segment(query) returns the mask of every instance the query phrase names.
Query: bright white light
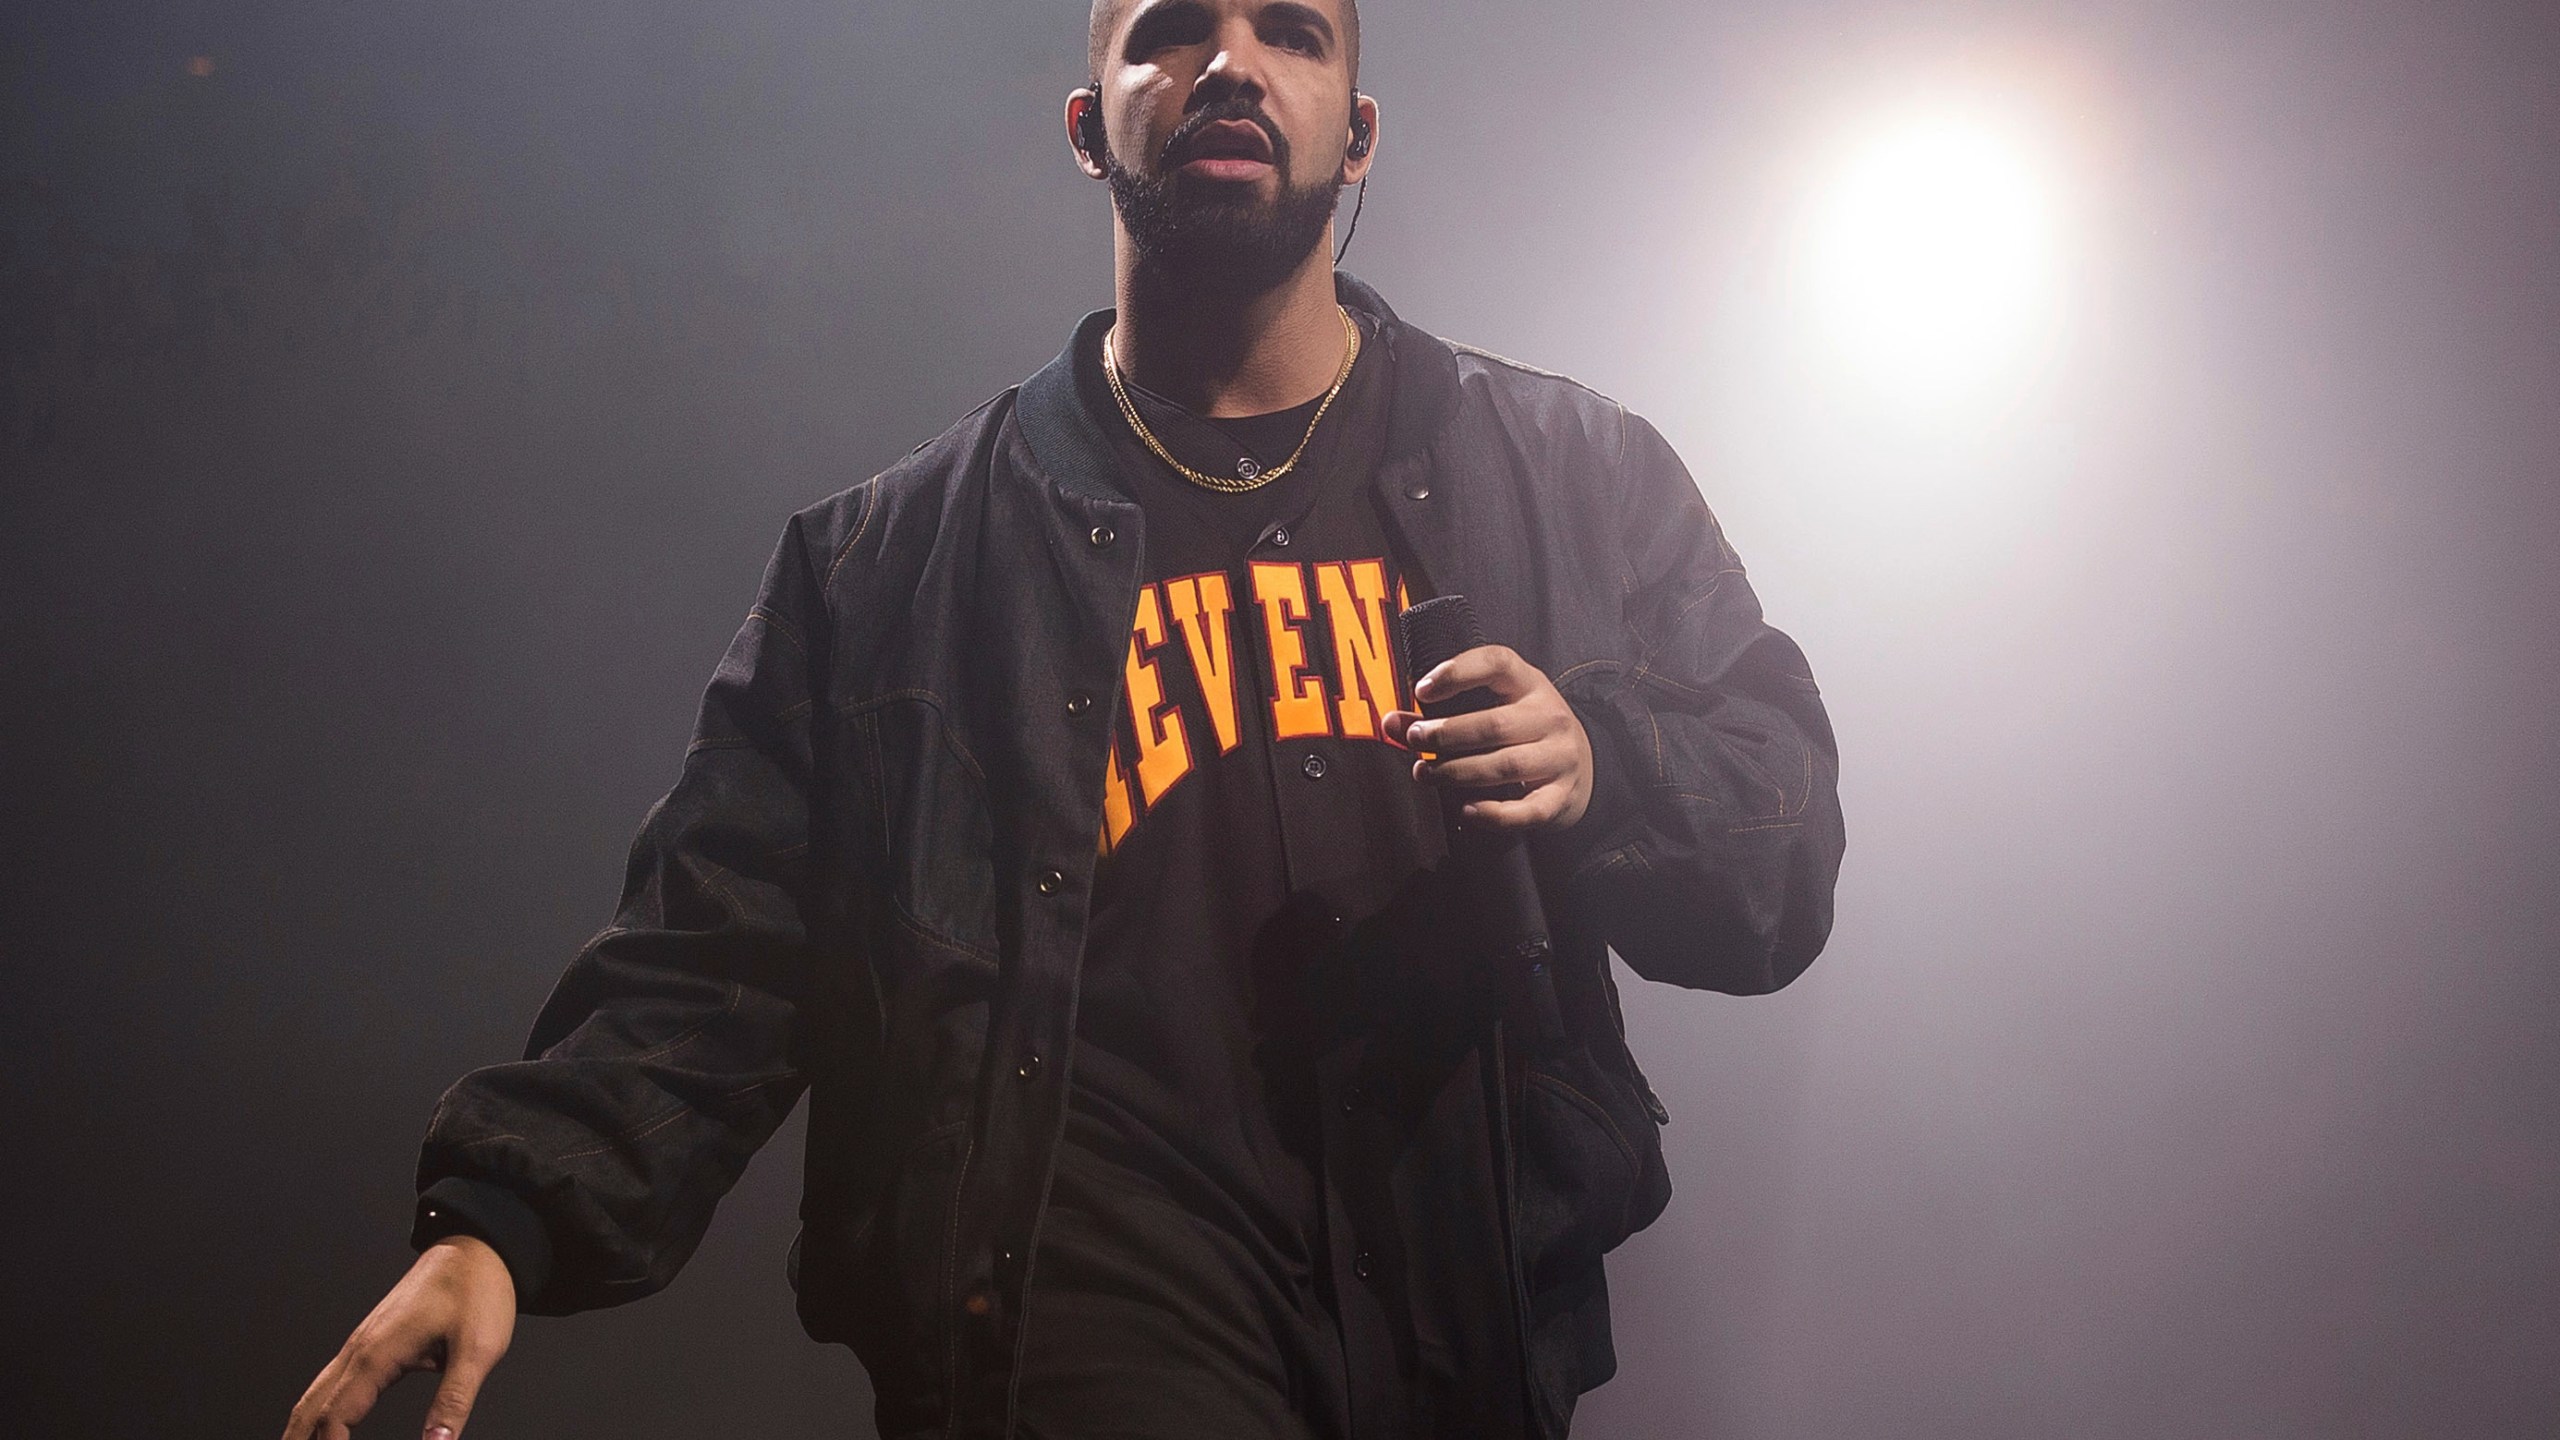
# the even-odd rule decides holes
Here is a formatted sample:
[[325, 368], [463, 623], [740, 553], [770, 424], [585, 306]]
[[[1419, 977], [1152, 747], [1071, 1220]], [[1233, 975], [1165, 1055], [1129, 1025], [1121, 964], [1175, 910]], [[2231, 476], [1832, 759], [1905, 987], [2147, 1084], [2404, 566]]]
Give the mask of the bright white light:
[[1827, 351], [1888, 394], [1930, 406], [2019, 384], [2053, 339], [2061, 296], [2062, 242], [2058, 188], [2018, 120], [1949, 109], [1888, 118], [1841, 146], [1815, 198], [1802, 258], [1803, 297], [1818, 325]]

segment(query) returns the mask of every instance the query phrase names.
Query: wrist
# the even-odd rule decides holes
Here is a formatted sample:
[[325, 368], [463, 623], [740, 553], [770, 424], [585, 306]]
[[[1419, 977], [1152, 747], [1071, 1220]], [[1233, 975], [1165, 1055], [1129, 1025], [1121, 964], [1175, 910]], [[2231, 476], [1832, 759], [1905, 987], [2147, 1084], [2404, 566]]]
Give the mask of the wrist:
[[422, 1250], [455, 1238], [466, 1238], [481, 1244], [505, 1265], [518, 1296], [529, 1301], [543, 1291], [552, 1265], [552, 1248], [544, 1220], [517, 1192], [489, 1181], [449, 1175], [430, 1186], [420, 1197], [411, 1237], [412, 1245]]
[[476, 1235], [457, 1231], [434, 1240], [420, 1251], [421, 1259], [437, 1257], [448, 1263], [460, 1263], [476, 1265], [493, 1263], [503, 1268], [506, 1263], [493, 1246]]
[[515, 1307], [516, 1287], [513, 1273], [498, 1251], [478, 1236], [456, 1233], [434, 1241], [422, 1250], [417, 1263], [420, 1268], [457, 1276], [465, 1287], [474, 1290], [493, 1282], [504, 1284], [509, 1309]]

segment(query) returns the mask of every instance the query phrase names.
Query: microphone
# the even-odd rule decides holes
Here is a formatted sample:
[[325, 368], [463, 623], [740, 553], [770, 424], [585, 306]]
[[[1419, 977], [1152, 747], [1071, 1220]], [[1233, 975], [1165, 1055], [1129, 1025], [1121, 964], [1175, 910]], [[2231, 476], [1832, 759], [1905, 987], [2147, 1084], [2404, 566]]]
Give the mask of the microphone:
[[[1472, 799], [1513, 799], [1500, 790], [1443, 791], [1443, 811], [1464, 892], [1481, 933], [1527, 1013], [1535, 1040], [1560, 1040], [1564, 1030], [1548, 963], [1553, 948], [1524, 837], [1519, 831], [1467, 830], [1459, 824], [1459, 808]], [[1469, 601], [1464, 596], [1450, 595], [1424, 600], [1402, 613], [1408, 671], [1415, 682], [1456, 655], [1486, 643]], [[1425, 718], [1440, 719], [1481, 711], [1499, 703], [1493, 692], [1481, 687], [1422, 705]]]

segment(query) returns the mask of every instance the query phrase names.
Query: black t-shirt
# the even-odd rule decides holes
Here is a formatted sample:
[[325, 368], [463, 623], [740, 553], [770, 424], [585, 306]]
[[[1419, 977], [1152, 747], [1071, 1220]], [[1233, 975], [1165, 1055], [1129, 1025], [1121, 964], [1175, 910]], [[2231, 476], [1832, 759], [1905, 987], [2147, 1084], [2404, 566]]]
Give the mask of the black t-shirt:
[[[1081, 995], [1068, 1122], [1031, 1276], [1020, 1412], [1028, 1435], [1250, 1438], [1350, 1434], [1353, 1400], [1334, 1298], [1315, 1066], [1355, 1023], [1340, 941], [1394, 898], [1437, 851], [1437, 803], [1411, 780], [1411, 756], [1378, 733], [1385, 712], [1410, 706], [1396, 614], [1412, 598], [1369, 485], [1385, 444], [1390, 367], [1374, 334], [1291, 474], [1244, 493], [1218, 493], [1184, 479], [1141, 446], [1102, 381], [1098, 357], [1079, 357], [1088, 400], [1121, 444], [1123, 484], [1145, 509], [1143, 580], [1125, 659]], [[1317, 403], [1245, 420], [1207, 421], [1132, 385], [1131, 397], [1152, 434], [1188, 466], [1216, 475], [1279, 465], [1305, 435]]]

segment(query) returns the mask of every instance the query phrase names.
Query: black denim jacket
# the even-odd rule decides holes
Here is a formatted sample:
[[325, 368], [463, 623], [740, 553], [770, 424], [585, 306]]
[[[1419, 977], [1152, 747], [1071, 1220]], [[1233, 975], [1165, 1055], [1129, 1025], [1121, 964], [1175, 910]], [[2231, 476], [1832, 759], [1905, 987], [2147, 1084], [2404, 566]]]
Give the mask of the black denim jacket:
[[[1064, 1113], [1108, 727], [1145, 544], [1139, 509], [1110, 477], [1115, 452], [1075, 390], [1070, 351], [884, 473], [792, 518], [748, 618], [710, 685], [681, 776], [635, 840], [619, 914], [572, 962], [535, 1024], [525, 1059], [468, 1074], [438, 1106], [421, 1159], [422, 1211], [458, 1214], [502, 1243], [530, 1313], [562, 1313], [632, 1300], [666, 1284], [699, 1242], [717, 1202], [805, 1089], [811, 1105], [802, 1236], [791, 1266], [807, 1330], [851, 1345], [875, 1374], [939, 1377], [938, 1391], [883, 1424], [968, 1438], [1007, 1435], [1025, 1283]], [[1540, 843], [1568, 1044], [1488, 1046], [1506, 1215], [1534, 1435], [1561, 1435], [1575, 1398], [1613, 1370], [1600, 1256], [1659, 1212], [1668, 1197], [1656, 1127], [1665, 1116], [1624, 1048], [1606, 950], [1651, 979], [1744, 995], [1786, 985], [1822, 948], [1842, 845], [1834, 740], [1802, 653], [1770, 626], [1685, 468], [1653, 427], [1584, 386], [1404, 327], [1372, 290], [1344, 276], [1340, 297], [1388, 327], [1397, 364], [1380, 500], [1431, 592], [1468, 594], [1486, 627], [1554, 679], [1592, 735], [1600, 791], [1583, 822]]]

